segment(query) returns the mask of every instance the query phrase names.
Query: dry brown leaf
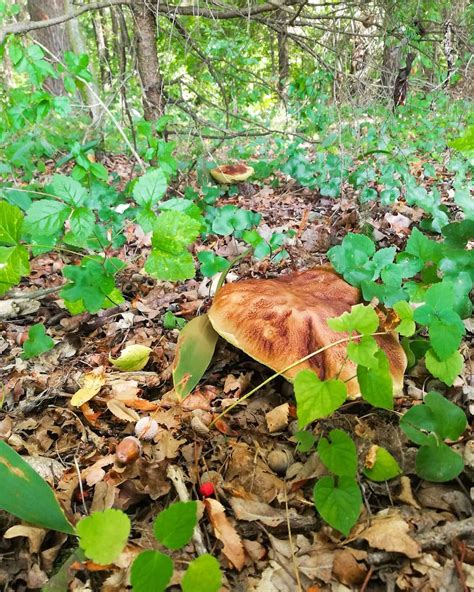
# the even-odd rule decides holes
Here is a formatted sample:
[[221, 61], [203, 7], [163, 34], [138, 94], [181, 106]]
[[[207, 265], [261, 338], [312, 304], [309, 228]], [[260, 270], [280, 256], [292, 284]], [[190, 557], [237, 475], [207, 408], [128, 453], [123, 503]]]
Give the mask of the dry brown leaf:
[[360, 532], [356, 537], [365, 539], [371, 547], [390, 552], [396, 552], [401, 553], [410, 558], [420, 557], [421, 546], [408, 534], [410, 527], [398, 514], [383, 515], [379, 514], [373, 520], [371, 525]]
[[11, 539], [17, 537], [26, 537], [29, 541], [29, 548], [31, 553], [38, 553], [41, 547], [41, 545], [47, 533], [46, 529], [36, 527], [28, 525], [19, 524], [11, 527], [4, 533], [3, 537], [6, 539]]
[[[269, 527], [275, 527], [287, 521], [286, 510], [274, 508], [268, 504], [252, 500], [246, 500], [236, 497], [232, 497], [230, 500], [230, 504], [235, 515], [238, 520], [251, 521], [257, 521]], [[290, 511], [295, 511], [291, 507]]]
[[161, 461], [167, 458], [170, 459], [177, 457], [179, 447], [187, 441], [183, 439], [178, 440], [173, 437], [170, 432], [162, 430], [158, 434], [155, 438], [155, 442], [157, 443], [155, 451], [155, 461]]
[[337, 550], [334, 557], [333, 570], [334, 576], [342, 583], [349, 586], [354, 586], [363, 582], [367, 573], [367, 568], [359, 563], [349, 549]]
[[130, 422], [137, 422], [140, 418], [139, 414], [135, 411], [127, 407], [123, 401], [116, 399], [111, 399], [107, 401], [107, 408], [119, 419], [123, 421]]
[[289, 403], [285, 403], [278, 406], [273, 409], [265, 415], [267, 426], [270, 433], [278, 432], [283, 430], [287, 427], [288, 423], [289, 409]]
[[136, 398], [140, 390], [138, 386], [138, 382], [134, 380], [113, 380], [108, 383], [111, 388], [113, 398], [121, 400], [131, 400]]
[[73, 396], [70, 401], [73, 406], [79, 407], [90, 400], [99, 393], [106, 380], [104, 367], [100, 366], [84, 376], [82, 380], [82, 386]]
[[240, 395], [246, 391], [250, 383], [253, 372], [249, 372], [247, 373], [242, 373], [237, 377], [232, 374], [227, 375], [224, 385], [223, 389], [224, 393], [235, 392], [236, 397], [240, 397]]
[[223, 553], [236, 569], [239, 571], [244, 567], [245, 561], [245, 554], [242, 541], [235, 529], [231, 524], [225, 514], [225, 508], [216, 500], [207, 498], [204, 502], [209, 518], [214, 529], [214, 534], [223, 544]]

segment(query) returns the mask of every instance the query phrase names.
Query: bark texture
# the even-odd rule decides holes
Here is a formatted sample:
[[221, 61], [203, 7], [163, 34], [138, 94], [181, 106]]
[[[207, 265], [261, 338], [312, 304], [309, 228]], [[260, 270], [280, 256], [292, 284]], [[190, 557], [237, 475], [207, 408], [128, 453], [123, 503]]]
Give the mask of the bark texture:
[[143, 91], [143, 95], [142, 99], [145, 119], [149, 121], [155, 121], [162, 115], [164, 106], [163, 93], [163, 86], [159, 62], [156, 45], [157, 35], [157, 30], [156, 15], [148, 4], [141, 5], [132, 5], [132, 9], [135, 23], [135, 31], [137, 62], [138, 69]]

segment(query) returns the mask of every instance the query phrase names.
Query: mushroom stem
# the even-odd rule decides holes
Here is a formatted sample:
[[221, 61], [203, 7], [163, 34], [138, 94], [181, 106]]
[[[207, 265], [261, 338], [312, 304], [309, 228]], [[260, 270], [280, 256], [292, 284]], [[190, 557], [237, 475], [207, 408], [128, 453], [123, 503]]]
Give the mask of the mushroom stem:
[[[216, 422], [223, 418], [226, 414], [234, 408], [240, 403], [247, 399], [264, 386], [291, 369], [313, 357], [337, 345], [350, 341], [354, 336], [349, 337], [343, 338], [316, 350], [294, 362], [280, 371], [270, 376], [250, 391], [229, 406], [212, 421], [209, 426], [211, 428], [215, 426]], [[388, 335], [390, 331], [385, 331], [381, 332], [372, 333], [372, 336]]]

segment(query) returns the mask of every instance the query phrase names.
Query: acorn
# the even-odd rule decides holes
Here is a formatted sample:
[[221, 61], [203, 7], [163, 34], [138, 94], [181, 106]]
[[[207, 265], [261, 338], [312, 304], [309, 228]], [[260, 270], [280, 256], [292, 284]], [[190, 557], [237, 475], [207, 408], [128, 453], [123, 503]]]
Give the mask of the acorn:
[[131, 436], [127, 436], [117, 445], [115, 453], [117, 461], [121, 464], [127, 465], [132, 463], [137, 460], [140, 455], [141, 451], [141, 444], [137, 437]]
[[280, 449], [275, 449], [269, 453], [267, 458], [267, 462], [271, 470], [278, 474], [282, 475], [285, 474], [288, 468], [293, 461], [293, 457], [289, 451]]
[[135, 434], [139, 439], [146, 440], [151, 440], [157, 435], [158, 431], [158, 424], [152, 417], [148, 416], [142, 418], [136, 423], [135, 428]]

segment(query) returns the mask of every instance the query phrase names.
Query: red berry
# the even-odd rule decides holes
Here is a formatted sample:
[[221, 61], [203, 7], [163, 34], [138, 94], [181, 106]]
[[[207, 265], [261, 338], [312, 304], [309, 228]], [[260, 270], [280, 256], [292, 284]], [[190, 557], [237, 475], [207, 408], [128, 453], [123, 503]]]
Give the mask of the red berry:
[[202, 483], [199, 489], [199, 492], [201, 496], [205, 497], [209, 497], [214, 495], [215, 491], [214, 485], [210, 482], [205, 482], [203, 483]]

